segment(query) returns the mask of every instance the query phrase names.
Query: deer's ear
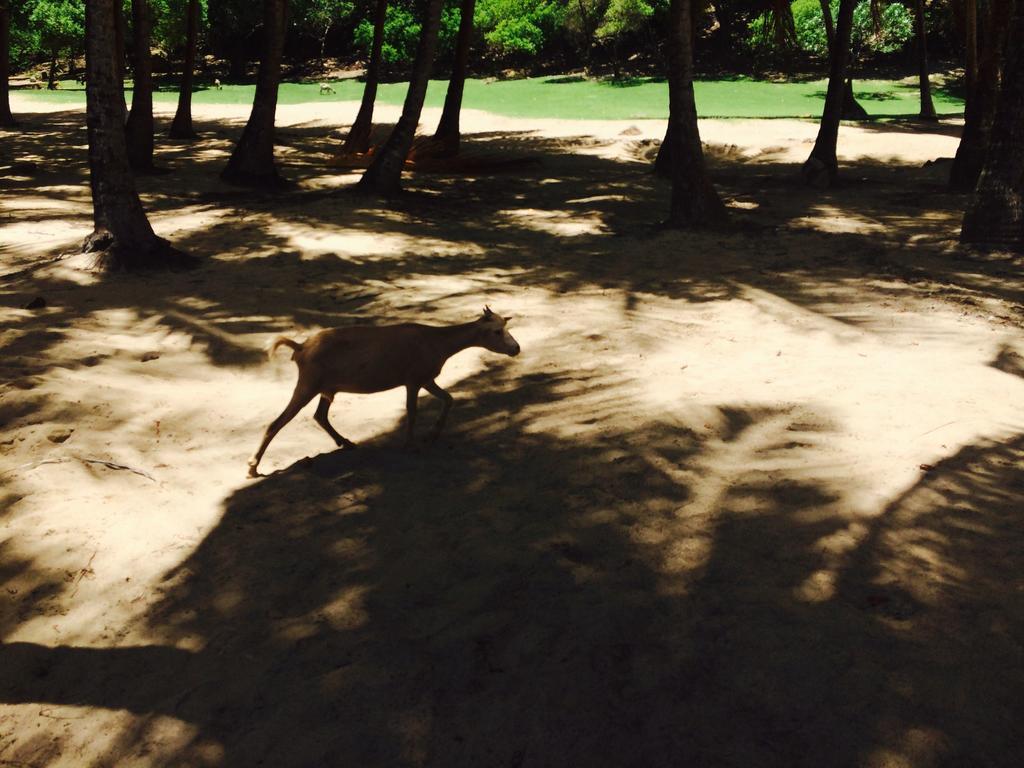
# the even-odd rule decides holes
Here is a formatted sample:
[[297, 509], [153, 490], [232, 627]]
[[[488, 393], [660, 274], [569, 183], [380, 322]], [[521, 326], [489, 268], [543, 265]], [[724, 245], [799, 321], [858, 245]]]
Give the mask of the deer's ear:
[[506, 316], [502, 319], [504, 319], [506, 325], [510, 323], [514, 318], [515, 320], [515, 316], [511, 315], [507, 316]]

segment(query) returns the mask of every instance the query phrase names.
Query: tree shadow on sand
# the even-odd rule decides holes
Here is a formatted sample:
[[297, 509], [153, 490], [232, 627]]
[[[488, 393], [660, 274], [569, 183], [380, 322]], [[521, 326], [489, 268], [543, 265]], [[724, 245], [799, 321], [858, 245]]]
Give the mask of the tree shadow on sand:
[[[704, 440], [684, 422], [626, 423], [612, 418], [631, 404], [615, 374], [537, 373], [524, 382], [503, 362], [460, 384], [452, 433], [429, 451], [398, 453], [399, 429], [353, 452], [324, 453], [245, 486], [226, 498], [221, 521], [190, 556], [165, 576], [163, 599], [144, 620], [159, 644], [129, 648], [51, 648], [16, 642], [0, 646], [0, 700], [125, 709], [140, 716], [110, 751], [109, 764], [135, 759], [154, 765], [635, 766], [863, 766], [891, 760], [934, 765], [1014, 765], [1020, 752], [1022, 591], [1023, 549], [1018, 507], [1024, 480], [1024, 437], [969, 447], [943, 462], [875, 518], [853, 518], [836, 506], [843, 489], [768, 466], [830, 439], [830, 426], [809, 428], [813, 413], [722, 407], [720, 437]], [[193, 729], [190, 741], [172, 754], [152, 750], [159, 719], [182, 720]], [[10, 759], [47, 753], [30, 737], [9, 752]], [[544, 427], [557, 412], [560, 428]]]

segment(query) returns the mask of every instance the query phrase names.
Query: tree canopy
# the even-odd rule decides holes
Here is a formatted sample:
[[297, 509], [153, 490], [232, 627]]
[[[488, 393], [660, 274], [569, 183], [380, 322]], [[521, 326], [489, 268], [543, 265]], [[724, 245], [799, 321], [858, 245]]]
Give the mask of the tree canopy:
[[[472, 46], [478, 66], [496, 71], [509, 68], [530, 70], [584, 67], [618, 73], [629, 61], [653, 71], [665, 61], [662, 32], [667, 22], [667, 0], [480, 0], [475, 4]], [[738, 0], [694, 10], [694, 26], [700, 49], [715, 51], [715, 57], [742, 67], [752, 62], [741, 53], [755, 52], [755, 61], [781, 52], [819, 60], [827, 56], [827, 38], [819, 0], [796, 0], [789, 6], [794, 24], [794, 38], [781, 47], [773, 20], [780, 9], [766, 0]], [[367, 57], [372, 43], [374, 3], [367, 0], [293, 0], [289, 4], [285, 51], [288, 61], [319, 63], [327, 56], [350, 62]], [[11, 57], [14, 72], [83, 55], [84, 0], [27, 0], [12, 4]], [[252, 76], [260, 52], [261, 4], [250, 0], [200, 0], [201, 52], [228, 63], [231, 76]], [[880, 5], [877, 20], [870, 0], [863, 0], [855, 8], [852, 51], [856, 62], [906, 51], [913, 37], [913, 14], [899, 1]], [[395, 0], [387, 6], [382, 59], [386, 72], [404, 78], [413, 61], [421, 30], [421, 4], [415, 0]], [[185, 44], [187, 0], [149, 0], [153, 20], [151, 44], [160, 61], [180, 57]], [[452, 57], [459, 20], [459, 0], [444, 0], [438, 37], [438, 54], [441, 67]], [[934, 3], [927, 9], [932, 45], [957, 53], [944, 31], [956, 22], [953, 12], [944, 4]], [[123, 0], [126, 22], [130, 28], [130, 0]], [[832, 1], [832, 16], [837, 15], [838, 1]]]

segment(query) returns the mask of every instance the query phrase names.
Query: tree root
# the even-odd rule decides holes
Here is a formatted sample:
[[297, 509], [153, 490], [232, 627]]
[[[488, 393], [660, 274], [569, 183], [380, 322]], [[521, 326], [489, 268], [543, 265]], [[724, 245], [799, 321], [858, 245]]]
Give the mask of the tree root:
[[96, 254], [90, 265], [91, 269], [104, 272], [170, 270], [176, 271], [197, 268], [201, 262], [197, 257], [175, 248], [166, 240], [154, 235], [146, 242], [138, 245], [125, 243], [117, 239], [108, 229], [97, 229], [84, 240], [81, 250], [83, 254]]

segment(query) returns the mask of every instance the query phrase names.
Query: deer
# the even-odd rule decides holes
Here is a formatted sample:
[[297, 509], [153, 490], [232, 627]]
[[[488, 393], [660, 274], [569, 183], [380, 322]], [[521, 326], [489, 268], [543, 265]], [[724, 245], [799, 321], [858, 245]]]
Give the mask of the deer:
[[212, 84], [214, 89], [218, 90], [222, 90], [222, 84], [219, 78], [214, 78], [213, 82]]
[[271, 357], [281, 345], [289, 347], [298, 369], [298, 380], [290, 401], [278, 417], [266, 428], [258, 449], [248, 461], [248, 477], [259, 477], [258, 465], [272, 439], [316, 396], [321, 396], [313, 418], [344, 451], [358, 447], [335, 430], [327, 417], [336, 392], [364, 394], [377, 393], [404, 386], [406, 390], [406, 449], [412, 449], [419, 391], [423, 388], [442, 402], [441, 413], [429, 436], [433, 442], [440, 436], [453, 402], [453, 396], [434, 381], [449, 358], [466, 349], [477, 346], [509, 357], [520, 354], [520, 345], [507, 330], [509, 320], [486, 307], [475, 321], [455, 325], [437, 326], [414, 323], [376, 326], [355, 326], [323, 330], [300, 343], [284, 336], [277, 337], [269, 349]]
[[320, 83], [319, 90], [319, 95], [332, 94], [336, 94], [336, 92], [330, 84], [326, 83]]

